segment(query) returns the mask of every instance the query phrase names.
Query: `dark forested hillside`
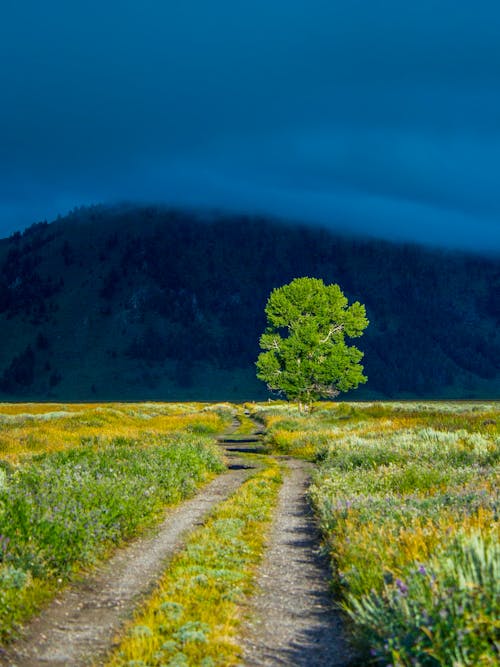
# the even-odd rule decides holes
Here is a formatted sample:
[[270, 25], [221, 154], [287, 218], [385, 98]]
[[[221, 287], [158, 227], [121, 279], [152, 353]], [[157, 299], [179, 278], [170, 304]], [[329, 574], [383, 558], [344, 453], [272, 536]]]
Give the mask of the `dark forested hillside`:
[[264, 306], [271, 289], [299, 276], [313, 276], [339, 283], [349, 298], [365, 303], [371, 324], [356, 345], [365, 352], [364, 364], [370, 382], [351, 397], [499, 397], [500, 336], [498, 332], [500, 265], [498, 259], [445, 253], [414, 246], [339, 236], [314, 227], [295, 226], [249, 217], [201, 215], [152, 207], [83, 208], [52, 224], [41, 223], [0, 242], [0, 399], [180, 399], [265, 398], [266, 388], [255, 379], [254, 362], [258, 353], [258, 339], [265, 325]]

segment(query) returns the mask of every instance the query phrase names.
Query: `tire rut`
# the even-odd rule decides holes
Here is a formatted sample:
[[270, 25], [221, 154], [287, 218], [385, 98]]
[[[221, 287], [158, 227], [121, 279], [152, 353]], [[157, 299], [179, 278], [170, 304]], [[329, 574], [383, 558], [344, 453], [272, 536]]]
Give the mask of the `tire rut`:
[[0, 665], [7, 667], [36, 667], [45, 665], [71, 667], [102, 664], [103, 657], [112, 648], [114, 639], [125, 621], [130, 618], [137, 605], [151, 590], [164, 571], [168, 560], [181, 549], [189, 532], [202, 523], [212, 508], [233, 493], [247, 479], [251, 466], [229, 451], [230, 469], [216, 478], [194, 496], [168, 512], [162, 523], [154, 528], [154, 533], [138, 539], [129, 545], [120, 549], [107, 561], [82, 581], [72, 585], [59, 594], [42, 612], [27, 625], [22, 638], [5, 649], [0, 649]]
[[306, 493], [309, 481], [309, 465], [302, 461], [290, 459], [286, 461], [290, 473], [285, 477], [274, 522], [269, 546], [258, 575], [258, 592], [250, 603], [250, 620], [242, 629], [243, 660], [240, 664], [246, 667], [286, 666], [291, 667], [346, 667], [353, 661], [344, 636], [340, 614], [333, 608], [333, 601], [329, 592], [329, 570], [326, 560], [319, 555], [319, 537], [310, 508], [306, 500]]

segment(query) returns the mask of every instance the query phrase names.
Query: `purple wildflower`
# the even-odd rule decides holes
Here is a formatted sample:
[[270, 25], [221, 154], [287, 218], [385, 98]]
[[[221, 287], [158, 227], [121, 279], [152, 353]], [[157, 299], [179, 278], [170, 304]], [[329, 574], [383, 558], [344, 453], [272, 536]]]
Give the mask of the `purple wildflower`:
[[401, 579], [397, 578], [395, 582], [397, 587], [399, 590], [403, 595], [407, 593], [408, 591], [408, 587]]

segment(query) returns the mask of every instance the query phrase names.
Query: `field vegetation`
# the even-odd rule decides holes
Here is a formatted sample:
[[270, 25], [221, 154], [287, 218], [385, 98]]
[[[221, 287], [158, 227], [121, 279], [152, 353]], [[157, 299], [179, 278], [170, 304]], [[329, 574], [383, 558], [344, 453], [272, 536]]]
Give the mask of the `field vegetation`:
[[184, 551], [177, 556], [169, 566], [155, 593], [138, 613], [121, 644], [110, 658], [107, 667], [130, 667], [199, 665], [205, 667], [239, 664], [240, 649], [235, 638], [242, 618], [242, 606], [252, 587], [256, 566], [261, 558], [281, 479], [280, 467], [271, 458], [260, 462], [263, 467], [230, 498], [219, 506], [204, 526], [193, 533]]
[[500, 562], [499, 517], [500, 445], [498, 404], [429, 403], [343, 404], [322, 407], [305, 417], [284, 403], [255, 409], [268, 428], [268, 442], [279, 452], [313, 459], [318, 465], [309, 494], [316, 510], [331, 559], [334, 585], [366, 663], [398, 666], [423, 665], [497, 665], [500, 657]]
[[222, 431], [229, 422], [235, 409], [227, 404], [208, 406], [196, 403], [84, 404], [34, 404], [0, 404], [0, 455], [3, 460], [18, 463], [25, 461], [33, 455], [39, 453], [45, 454], [70, 448], [82, 444], [106, 444], [118, 438], [135, 439], [150, 435], [185, 432], [210, 435]]
[[[180, 501], [226, 466], [213, 436], [226, 430], [238, 413], [241, 425], [233, 434], [237, 440], [255, 431], [255, 419], [262, 424], [269, 453], [304, 458], [315, 463], [310, 495], [331, 560], [333, 592], [346, 617], [361, 663], [397, 667], [497, 666], [500, 659], [500, 496], [500, 410], [497, 403], [426, 402], [317, 404], [311, 412], [301, 413], [289, 403], [274, 402], [240, 407], [224, 404], [29, 404], [0, 406], [0, 642], [11, 640], [22, 623], [67, 582], [79, 576], [123, 542], [161, 518], [164, 508]], [[237, 633], [244, 602], [252, 586], [255, 567], [264, 549], [266, 532], [276, 501], [281, 472], [273, 457], [254, 456], [258, 471], [227, 501], [218, 506], [203, 527], [191, 534], [185, 549], [171, 561], [151, 598], [140, 608], [117, 650], [109, 657], [110, 666], [236, 664], [238, 657]]]
[[227, 405], [208, 407], [193, 404], [165, 405], [154, 404], [126, 405], [115, 404], [106, 406], [92, 405], [31, 405], [1, 406], [0, 414], [0, 640], [6, 640], [15, 632], [19, 622], [27, 618], [63, 584], [107, 554], [113, 547], [159, 519], [164, 508], [192, 494], [199, 485], [224, 469], [221, 454], [213, 442], [213, 433], [223, 430], [232, 420], [233, 410]]

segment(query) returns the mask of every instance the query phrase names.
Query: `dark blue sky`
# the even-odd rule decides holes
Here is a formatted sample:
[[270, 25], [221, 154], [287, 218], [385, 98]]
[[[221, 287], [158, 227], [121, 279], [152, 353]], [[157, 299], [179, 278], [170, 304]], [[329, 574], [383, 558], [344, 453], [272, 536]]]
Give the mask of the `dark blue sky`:
[[0, 235], [82, 204], [131, 200], [215, 206], [276, 214], [384, 237], [475, 249], [500, 250], [500, 3], [496, 0], [342, 0], [183, 0], [176, 2], [166, 0], [2, 0], [0, 16]]

